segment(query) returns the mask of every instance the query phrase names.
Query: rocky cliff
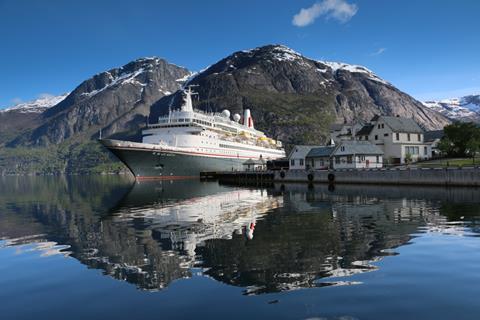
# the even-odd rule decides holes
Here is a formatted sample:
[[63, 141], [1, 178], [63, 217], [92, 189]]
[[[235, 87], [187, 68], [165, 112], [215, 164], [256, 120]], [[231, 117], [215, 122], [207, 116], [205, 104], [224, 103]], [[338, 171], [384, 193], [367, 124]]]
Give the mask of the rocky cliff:
[[[319, 61], [307, 58], [285, 46], [277, 45], [268, 45], [251, 50], [236, 52], [190, 78], [188, 85], [199, 85], [194, 89], [199, 92], [199, 100], [195, 102], [195, 107], [205, 110], [217, 111], [225, 109], [240, 113], [245, 108], [252, 109], [256, 126], [284, 142], [305, 144], [318, 143], [325, 141], [331, 123], [349, 121], [356, 119], [370, 120], [375, 114], [396, 115], [412, 118], [426, 129], [439, 129], [450, 122], [446, 117], [428, 108], [407, 94], [402, 92], [364, 67], [335, 62]], [[180, 104], [180, 92], [173, 95], [160, 100], [152, 108], [150, 121], [156, 121], [157, 116], [167, 111], [169, 106]]]
[[0, 146], [14, 138], [18, 135], [38, 126], [42, 124], [42, 113], [64, 100], [68, 94], [63, 94], [58, 96], [44, 95], [34, 100], [17, 104], [11, 107], [0, 109]]
[[117, 135], [121, 132], [127, 132], [130, 136], [137, 132], [139, 127], [145, 123], [151, 105], [162, 97], [178, 90], [181, 85], [177, 80], [190, 75], [189, 71], [158, 58], [143, 58], [131, 62], [121, 67], [100, 73], [83, 82], [58, 104], [44, 108], [43, 112], [19, 112], [5, 111], [0, 114], [0, 147], [0, 174], [33, 173], [39, 174], [120, 171], [125, 169], [122, 165], [115, 161], [115, 157], [110, 154], [95, 141], [101, 129], [104, 136]]
[[179, 84], [176, 80], [184, 77], [189, 74], [188, 70], [169, 63], [163, 59], [155, 58], [142, 58], [129, 63], [120, 68], [116, 68], [96, 75], [82, 83], [57, 105], [45, 111], [42, 115], [42, 124], [27, 135], [23, 135], [11, 142], [9, 146], [24, 145], [34, 145], [47, 146], [51, 144], [58, 144], [70, 138], [75, 137], [80, 140], [88, 139], [96, 135], [101, 128], [105, 135], [111, 135], [120, 131], [136, 130], [145, 120], [149, 112], [150, 105], [164, 96], [179, 89]]

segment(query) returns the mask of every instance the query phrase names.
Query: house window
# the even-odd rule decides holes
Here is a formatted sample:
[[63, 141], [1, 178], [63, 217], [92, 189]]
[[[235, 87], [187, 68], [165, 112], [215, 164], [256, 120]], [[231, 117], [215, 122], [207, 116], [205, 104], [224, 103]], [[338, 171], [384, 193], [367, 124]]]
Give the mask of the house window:
[[299, 159], [299, 165], [302, 166], [304, 165], [304, 160], [303, 159]]
[[376, 159], [376, 163], [379, 163], [379, 156], [377, 154]]
[[419, 147], [417, 146], [406, 146], [405, 149], [406, 153], [412, 155], [418, 155], [419, 153]]
[[340, 151], [345, 151], [345, 147], [343, 146], [342, 145], [340, 149], [342, 150]]
[[417, 140], [420, 141], [421, 141], [421, 134], [418, 134], [417, 136]]
[[365, 140], [368, 140], [368, 136], [365, 136]]
[[290, 161], [291, 166], [295, 166], [295, 159], [291, 159], [291, 163]]
[[379, 130], [381, 127], [381, 125], [379, 123], [377, 127]]
[[382, 129], [384, 128], [384, 124], [381, 125]]
[[375, 135], [375, 140], [378, 140], [378, 135]]
[[400, 140], [399, 133], [396, 133], [396, 139], [397, 141]]
[[340, 164], [340, 157], [336, 156], [338, 157], [335, 157], [335, 162], [336, 164]]
[[347, 158], [347, 163], [351, 164], [353, 161], [353, 160], [351, 155], [348, 155]]
[[385, 132], [384, 137], [388, 137], [388, 135], [390, 134], [386, 133]]
[[424, 155], [427, 156], [428, 155], [428, 151], [427, 146], [424, 146]]
[[408, 133], [407, 136], [407, 140], [410, 141], [411, 140], [410, 133]]

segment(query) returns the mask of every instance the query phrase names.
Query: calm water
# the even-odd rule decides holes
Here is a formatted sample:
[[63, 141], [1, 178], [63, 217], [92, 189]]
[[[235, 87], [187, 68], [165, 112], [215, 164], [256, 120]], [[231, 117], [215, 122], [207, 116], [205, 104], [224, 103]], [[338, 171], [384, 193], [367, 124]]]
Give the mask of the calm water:
[[337, 186], [333, 191], [322, 185], [276, 185], [266, 188], [243, 188], [196, 181], [134, 183], [121, 177], [0, 177], [0, 319], [135, 319], [144, 318], [169, 319], [253, 319], [264, 318], [287, 319], [480, 319], [480, 189], [417, 188]]

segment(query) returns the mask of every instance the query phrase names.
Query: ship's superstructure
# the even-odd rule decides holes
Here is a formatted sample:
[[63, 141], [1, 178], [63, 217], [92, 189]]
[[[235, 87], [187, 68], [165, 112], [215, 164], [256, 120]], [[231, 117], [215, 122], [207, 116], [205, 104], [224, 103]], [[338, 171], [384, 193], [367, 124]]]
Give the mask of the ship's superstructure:
[[142, 143], [106, 139], [100, 141], [121, 159], [138, 178], [155, 177], [181, 177], [196, 176], [203, 171], [241, 170], [243, 162], [249, 159], [261, 159], [266, 161], [286, 157], [281, 142], [268, 137], [262, 132], [255, 129], [249, 108], [245, 110], [242, 118], [238, 113], [232, 116], [228, 110], [218, 113], [207, 113], [193, 109], [192, 97], [194, 94], [190, 86], [184, 92], [184, 102], [179, 110], [169, 110], [168, 114], [159, 118], [157, 123], [148, 125], [142, 132]]

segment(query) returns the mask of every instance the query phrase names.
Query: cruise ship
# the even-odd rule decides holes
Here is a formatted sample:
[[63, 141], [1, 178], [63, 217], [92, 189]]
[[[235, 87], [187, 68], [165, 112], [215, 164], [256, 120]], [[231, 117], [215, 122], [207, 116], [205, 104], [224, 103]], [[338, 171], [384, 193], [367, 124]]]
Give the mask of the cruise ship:
[[254, 128], [253, 120], [249, 109], [244, 110], [243, 117], [238, 114], [231, 115], [229, 110], [225, 110], [220, 113], [207, 113], [193, 109], [192, 97], [195, 93], [190, 86], [184, 90], [183, 103], [178, 110], [169, 110], [168, 115], [159, 117], [158, 123], [150, 124], [142, 131], [142, 142], [123, 141], [110, 139], [100, 139], [101, 143], [113, 153], [127, 166], [137, 179], [155, 178], [160, 179], [174, 179], [198, 177], [201, 172], [242, 170], [244, 162], [250, 159], [264, 161], [273, 160], [285, 157], [285, 153], [281, 142], [268, 137], [262, 132]]

